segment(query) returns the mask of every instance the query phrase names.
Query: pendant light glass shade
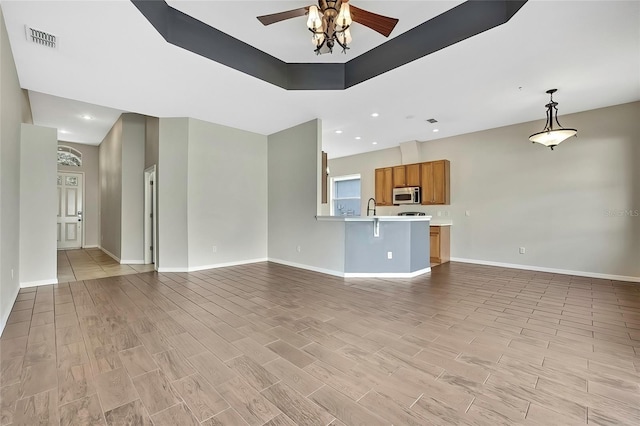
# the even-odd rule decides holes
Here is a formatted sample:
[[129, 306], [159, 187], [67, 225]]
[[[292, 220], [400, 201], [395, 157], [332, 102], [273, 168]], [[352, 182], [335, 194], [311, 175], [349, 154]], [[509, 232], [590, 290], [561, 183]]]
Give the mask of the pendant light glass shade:
[[314, 31], [318, 30], [318, 29], [322, 28], [322, 19], [317, 7], [314, 5], [309, 6], [309, 14], [307, 24], [308, 28]]
[[342, 45], [346, 45], [350, 43], [351, 43], [352, 39], [350, 32], [350, 28], [349, 30], [348, 28], [343, 31], [337, 33], [337, 37], [339, 41]]
[[351, 25], [352, 19], [350, 13], [350, 8], [348, 3], [342, 3], [339, 13], [336, 20], [336, 25], [342, 28], [346, 28]]
[[552, 148], [568, 138], [576, 135], [578, 130], [572, 129], [556, 129], [554, 130], [544, 131], [533, 134], [529, 138], [530, 141], [544, 145]]
[[[539, 143], [552, 149], [556, 146], [570, 137], [577, 135], [577, 130], [570, 128], [563, 128], [560, 124], [557, 117], [558, 112], [557, 107], [558, 103], [553, 101], [553, 95], [558, 89], [551, 89], [546, 92], [550, 95], [550, 102], [544, 106], [548, 109], [546, 113], [547, 117], [546, 123], [544, 129], [540, 132], [532, 134], [529, 138], [530, 142]], [[554, 129], [554, 120], [558, 127], [559, 128]]]

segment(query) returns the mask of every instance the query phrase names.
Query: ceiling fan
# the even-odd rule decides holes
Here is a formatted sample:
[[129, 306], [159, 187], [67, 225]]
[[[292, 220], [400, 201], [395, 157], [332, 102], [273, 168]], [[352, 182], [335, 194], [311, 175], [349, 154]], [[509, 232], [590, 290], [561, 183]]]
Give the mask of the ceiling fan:
[[335, 43], [342, 47], [344, 53], [349, 49], [348, 45], [352, 40], [349, 27], [353, 21], [370, 28], [386, 37], [390, 35], [398, 21], [397, 19], [376, 14], [350, 5], [348, 0], [318, 0], [318, 6], [313, 5], [273, 14], [256, 17], [264, 26], [293, 18], [308, 15], [307, 26], [312, 33], [312, 42], [315, 46], [315, 54], [332, 53]]

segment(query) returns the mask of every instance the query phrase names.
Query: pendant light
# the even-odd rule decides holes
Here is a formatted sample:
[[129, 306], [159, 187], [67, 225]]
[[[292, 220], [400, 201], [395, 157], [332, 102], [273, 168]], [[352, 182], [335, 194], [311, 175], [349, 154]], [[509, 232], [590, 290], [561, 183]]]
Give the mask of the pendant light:
[[[546, 115], [546, 123], [543, 131], [533, 134], [529, 138], [529, 140], [534, 143], [539, 143], [550, 148], [552, 150], [559, 144], [568, 138], [577, 135], [577, 130], [570, 128], [563, 128], [560, 124], [557, 117], [558, 111], [557, 107], [558, 103], [553, 101], [553, 95], [558, 89], [551, 89], [545, 92], [550, 95], [550, 102], [544, 106], [547, 108]], [[554, 128], [554, 120], [558, 127], [559, 128]]]

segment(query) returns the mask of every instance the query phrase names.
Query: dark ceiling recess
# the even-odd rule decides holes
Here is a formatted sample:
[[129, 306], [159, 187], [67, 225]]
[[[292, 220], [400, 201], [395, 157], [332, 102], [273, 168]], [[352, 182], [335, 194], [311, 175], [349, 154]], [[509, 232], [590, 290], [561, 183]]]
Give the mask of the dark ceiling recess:
[[288, 90], [343, 90], [358, 84], [507, 22], [528, 0], [469, 0], [345, 63], [287, 63], [173, 8], [164, 1], [130, 0], [164, 38], [167, 42], [257, 78]]

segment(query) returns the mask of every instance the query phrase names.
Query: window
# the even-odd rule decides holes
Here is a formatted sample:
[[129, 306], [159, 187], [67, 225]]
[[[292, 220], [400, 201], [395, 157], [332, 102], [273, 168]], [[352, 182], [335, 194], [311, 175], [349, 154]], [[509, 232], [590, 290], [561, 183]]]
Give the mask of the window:
[[82, 164], [82, 156], [81, 152], [69, 146], [59, 145], [57, 152], [57, 161], [59, 165], [70, 166], [75, 166], [80, 167]]
[[361, 185], [360, 174], [331, 178], [331, 207], [332, 215], [337, 216], [361, 216]]

